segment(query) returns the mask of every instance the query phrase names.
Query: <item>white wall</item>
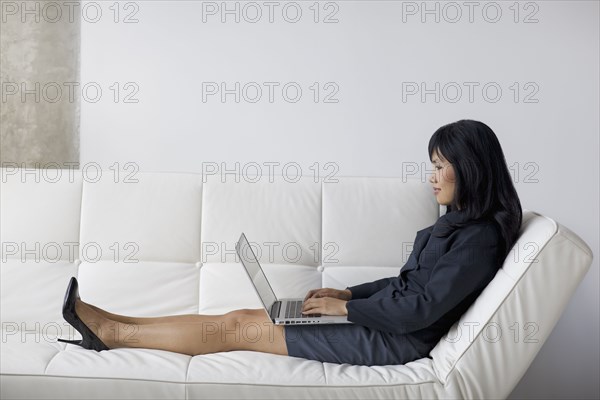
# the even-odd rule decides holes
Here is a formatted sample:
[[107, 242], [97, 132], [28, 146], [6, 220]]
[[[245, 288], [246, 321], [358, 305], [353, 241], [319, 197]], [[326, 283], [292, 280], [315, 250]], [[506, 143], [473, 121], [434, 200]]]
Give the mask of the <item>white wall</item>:
[[[240, 21], [235, 23], [235, 15], [210, 14], [214, 7], [221, 8], [222, 2], [178, 1], [136, 1], [121, 5], [117, 24], [110, 2], [98, 2], [87, 7], [82, 27], [81, 85], [98, 85], [104, 94], [94, 103], [92, 89], [82, 101], [81, 134], [81, 164], [96, 162], [106, 167], [116, 162], [136, 162], [141, 170], [201, 172], [208, 162], [224, 163], [226, 168], [271, 162], [281, 163], [274, 171], [279, 176], [283, 164], [297, 163], [305, 174], [312, 174], [315, 162], [321, 174], [334, 173], [339, 176], [401, 176], [406, 167], [421, 165], [417, 173], [428, 174], [427, 140], [439, 126], [463, 118], [477, 119], [489, 124], [499, 137], [524, 207], [548, 215], [578, 233], [591, 246], [596, 256], [592, 267], [554, 331], [511, 397], [578, 398], [599, 398], [599, 283], [598, 269], [599, 173], [599, 4], [594, 1], [539, 1], [520, 4], [516, 23], [514, 1], [474, 2], [471, 23], [468, 6], [463, 3], [426, 2], [427, 9], [439, 8], [439, 23], [432, 14], [421, 15], [423, 2], [343, 1], [318, 3], [319, 19], [314, 23], [314, 1], [274, 2], [273, 22], [269, 22], [269, 6], [257, 1], [263, 18], [252, 24], [257, 9], [239, 1]], [[230, 90], [237, 82], [249, 89], [237, 104], [230, 93], [223, 103], [218, 95], [203, 97], [203, 82], [224, 82]], [[423, 102], [419, 95], [409, 95], [406, 88], [423, 82], [429, 90], [440, 82], [440, 102], [429, 93]], [[301, 87], [302, 95], [296, 103], [283, 98], [281, 88], [287, 83]], [[115, 104], [111, 87], [116, 81], [122, 95]], [[257, 95], [252, 85], [263, 88], [263, 97], [255, 103], [249, 101]], [[288, 22], [297, 8], [303, 11], [299, 22]], [[275, 86], [273, 102], [269, 102], [268, 83]], [[314, 81], [320, 87], [320, 98], [314, 102]], [[123, 95], [134, 93], [136, 103], [125, 102]], [[94, 24], [96, 4], [104, 11]], [[335, 88], [334, 102], [323, 101]], [[339, 21], [323, 23], [326, 14]], [[463, 16], [453, 23], [456, 15], [457, 5]], [[492, 22], [499, 8], [502, 14], [497, 22]], [[494, 102], [496, 86], [503, 92]], [[456, 86], [463, 90], [455, 103]], [[138, 22], [123, 23], [125, 15]], [[475, 88], [470, 102], [468, 84]], [[334, 162], [335, 168], [324, 168], [326, 162]], [[482, 89], [487, 83], [489, 90], [486, 99]], [[237, 2], [226, 3], [231, 10]]]

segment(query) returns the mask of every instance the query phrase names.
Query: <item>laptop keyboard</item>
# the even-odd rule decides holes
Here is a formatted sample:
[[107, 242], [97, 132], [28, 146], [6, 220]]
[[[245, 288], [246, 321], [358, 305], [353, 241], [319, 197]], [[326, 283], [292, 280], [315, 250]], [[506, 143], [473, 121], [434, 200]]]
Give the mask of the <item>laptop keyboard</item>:
[[303, 300], [299, 300], [297, 301], [288, 301], [286, 306], [285, 315], [286, 318], [299, 318], [320, 317], [322, 314], [302, 314]]

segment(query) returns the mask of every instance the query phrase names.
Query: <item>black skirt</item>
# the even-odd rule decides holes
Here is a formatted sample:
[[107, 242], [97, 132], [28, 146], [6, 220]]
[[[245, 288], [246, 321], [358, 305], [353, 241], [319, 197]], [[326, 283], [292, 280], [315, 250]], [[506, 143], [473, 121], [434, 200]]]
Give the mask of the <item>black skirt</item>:
[[406, 335], [387, 333], [356, 324], [324, 324], [322, 325], [285, 325], [285, 338], [289, 356], [297, 357], [331, 363], [359, 365], [399, 365], [424, 357], [419, 354]]

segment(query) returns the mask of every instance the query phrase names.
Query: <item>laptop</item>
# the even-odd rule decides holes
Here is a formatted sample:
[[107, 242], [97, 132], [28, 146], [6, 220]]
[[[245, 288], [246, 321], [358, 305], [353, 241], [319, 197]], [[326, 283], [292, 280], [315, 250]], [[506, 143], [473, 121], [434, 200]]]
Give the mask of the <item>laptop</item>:
[[252, 284], [261, 300], [265, 310], [274, 324], [303, 324], [307, 325], [322, 324], [338, 324], [342, 323], [349, 324], [354, 323], [347, 320], [347, 316], [339, 316], [315, 314], [301, 314], [304, 299], [292, 298], [287, 298], [277, 299], [277, 298], [257, 259], [244, 233], [242, 233], [239, 240], [236, 244], [236, 251], [242, 262], [242, 264], [248, 275]]

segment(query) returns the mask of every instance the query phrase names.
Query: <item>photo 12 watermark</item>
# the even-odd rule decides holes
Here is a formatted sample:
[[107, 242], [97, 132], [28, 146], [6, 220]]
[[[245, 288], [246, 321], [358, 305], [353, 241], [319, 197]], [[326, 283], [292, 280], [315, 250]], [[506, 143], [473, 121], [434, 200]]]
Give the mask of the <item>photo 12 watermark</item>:
[[9, 1], [1, 0], [0, 5], [0, 20], [4, 23], [33, 23], [37, 24], [80, 23], [96, 24], [102, 22], [109, 22], [117, 24], [140, 24], [140, 5], [144, 1], [45, 1]]
[[326, 264], [328, 265], [337, 264], [341, 261], [335, 257], [340, 253], [340, 244], [334, 241], [329, 241], [321, 243], [316, 241], [303, 243], [296, 241], [261, 241], [263, 242], [249, 241], [249, 247], [240, 248], [240, 255], [236, 249], [236, 245], [230, 242], [203, 241], [201, 244], [201, 261], [203, 264], [211, 262], [230, 263], [253, 263], [257, 261], [264, 264], [270, 264], [282, 262], [289, 264], [297, 264], [302, 265], [308, 262], [319, 265]]
[[452, 24], [461, 23], [484, 23], [495, 24], [505, 20], [514, 23], [534, 24], [540, 22], [539, 15], [540, 7], [538, 2], [526, 1], [464, 1], [460, 2], [452, 1], [401, 1], [402, 23], [412, 22], [425, 23], [448, 23]]
[[315, 183], [339, 183], [338, 175], [340, 168], [339, 164], [331, 161], [323, 162], [316, 161], [309, 164], [292, 161], [283, 162], [275, 161], [255, 161], [239, 162], [235, 162], [202, 162], [201, 167], [203, 183], [218, 178], [221, 183], [232, 182], [238, 183], [242, 182], [251, 183], [279, 183], [283, 182], [292, 183], [296, 183], [305, 178], [310, 179]]
[[2, 260], [3, 264], [9, 260], [18, 260], [23, 263], [55, 263], [64, 262], [73, 263], [79, 261], [91, 264], [101, 262], [126, 263], [138, 263], [141, 261], [136, 257], [140, 252], [140, 245], [135, 241], [113, 241], [109, 243], [101, 243], [93, 241], [85, 242], [70, 242], [66, 241], [60, 242], [53, 241], [43, 242], [39, 241], [31, 242], [16, 242], [3, 240], [1, 243]]
[[[403, 183], [410, 181], [418, 180], [423, 183], [430, 183], [430, 177], [436, 173], [440, 173], [444, 180], [450, 182], [452, 179], [447, 168], [442, 168], [437, 172], [435, 167], [429, 167], [430, 163], [421, 161], [403, 161], [401, 164], [401, 178]], [[541, 182], [540, 169], [540, 162], [530, 160], [526, 161], [510, 160], [507, 167], [513, 183], [537, 184]], [[481, 168], [481, 165], [474, 165], [473, 168]]]
[[402, 103], [413, 103], [417, 102], [424, 103], [478, 103], [482, 102], [489, 103], [497, 103], [502, 100], [517, 103], [540, 103], [539, 99], [540, 85], [536, 82], [531, 81], [525, 82], [513, 82], [509, 85], [493, 81], [481, 82], [474, 81], [456, 82], [442, 82], [438, 81], [432, 82], [403, 81], [401, 85], [401, 99]]
[[306, 102], [321, 103], [340, 103], [339, 97], [340, 87], [338, 83], [332, 81], [326, 82], [299, 83], [294, 81], [280, 82], [276, 81], [260, 82], [250, 81], [252, 82], [205, 82], [201, 82], [201, 99], [202, 103], [212, 103], [216, 102], [225, 103], [297, 103], [302, 101]]
[[456, 343], [466, 339], [468, 343], [472, 343], [479, 337], [484, 341], [488, 343], [498, 343], [502, 340], [507, 340], [513, 343], [523, 343], [538, 344], [539, 340], [536, 336], [540, 329], [538, 322], [532, 321], [527, 321], [523, 322], [517, 321], [510, 321], [510, 323], [504, 325], [494, 321], [483, 324], [476, 321], [463, 321], [456, 324], [455, 329], [451, 329], [444, 338], [444, 341], [450, 343]]
[[87, 183], [109, 182], [118, 183], [139, 183], [142, 176], [140, 173], [140, 165], [135, 162], [122, 162], [116, 161], [105, 167], [97, 162], [92, 161], [83, 163], [75, 162], [36, 162], [31, 165], [26, 166], [26, 162], [2, 162], [1, 174], [0, 178], [3, 183], [11, 182], [30, 183], [74, 183], [80, 179]]
[[80, 101], [87, 103], [100, 103], [102, 100], [115, 103], [124, 104], [139, 103], [140, 85], [136, 82], [132, 81], [122, 82], [115, 81], [108, 84], [102, 84], [98, 82], [22, 82], [3, 81], [1, 85], [1, 95], [2, 103], [12, 102], [31, 103], [57, 103], [65, 101], [69, 103]]
[[260, 2], [252, 1], [202, 1], [201, 6], [201, 23], [234, 23], [238, 24], [243, 23], [255, 24], [260, 23], [280, 23], [295, 24], [305, 21], [313, 23], [335, 24], [340, 22], [340, 2], [322, 1], [302, 1], [298, 2], [290, 1], [283, 2], [275, 1], [264, 1]]

